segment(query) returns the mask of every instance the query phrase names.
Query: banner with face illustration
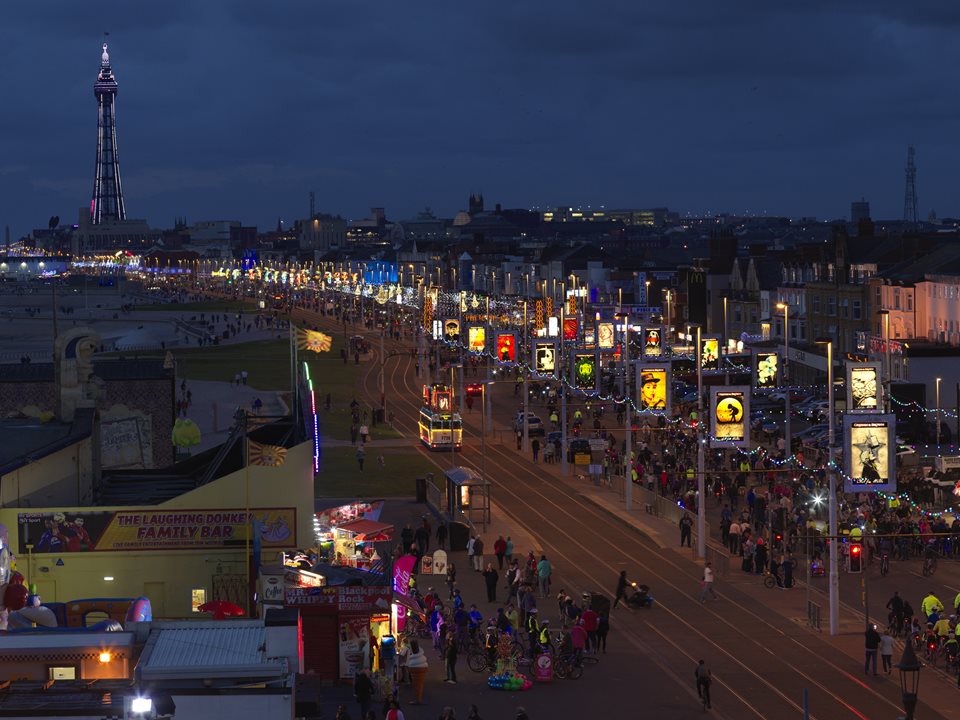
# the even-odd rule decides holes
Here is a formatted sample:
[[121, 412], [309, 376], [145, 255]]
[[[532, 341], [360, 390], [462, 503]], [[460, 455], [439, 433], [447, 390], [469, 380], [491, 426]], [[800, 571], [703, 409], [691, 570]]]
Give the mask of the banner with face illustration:
[[459, 341], [460, 335], [460, 321], [456, 318], [448, 318], [444, 320], [443, 335], [444, 340], [449, 343], [454, 343]]
[[776, 352], [757, 352], [754, 354], [755, 374], [755, 386], [760, 389], [771, 389], [779, 386], [780, 378], [780, 368], [779, 357]]
[[649, 357], [660, 357], [663, 353], [663, 333], [661, 327], [645, 327], [643, 330], [643, 355]]
[[851, 493], [866, 491], [896, 492], [896, 421], [894, 415], [862, 415], [844, 413], [843, 419], [844, 492]]
[[639, 411], [659, 411], [670, 414], [671, 389], [670, 365], [665, 363], [661, 364], [638, 363], [636, 367], [637, 378], [636, 380]]
[[557, 351], [556, 344], [552, 342], [535, 342], [533, 351], [534, 353], [533, 362], [534, 370], [537, 375], [546, 376], [554, 375], [556, 368]]
[[847, 412], [854, 413], [878, 413], [882, 408], [881, 363], [847, 363]]
[[710, 413], [711, 417], [711, 447], [749, 447], [750, 388], [743, 386], [730, 387], [712, 386], [711, 391]]

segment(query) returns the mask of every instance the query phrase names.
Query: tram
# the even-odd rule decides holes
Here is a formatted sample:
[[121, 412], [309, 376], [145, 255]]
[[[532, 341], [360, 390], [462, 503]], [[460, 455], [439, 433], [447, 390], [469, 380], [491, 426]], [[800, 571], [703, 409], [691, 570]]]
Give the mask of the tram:
[[462, 443], [462, 420], [460, 414], [453, 411], [453, 391], [451, 387], [441, 384], [423, 385], [423, 404], [420, 410], [418, 422], [421, 442], [430, 450], [450, 450], [452, 445], [454, 450], [460, 450]]

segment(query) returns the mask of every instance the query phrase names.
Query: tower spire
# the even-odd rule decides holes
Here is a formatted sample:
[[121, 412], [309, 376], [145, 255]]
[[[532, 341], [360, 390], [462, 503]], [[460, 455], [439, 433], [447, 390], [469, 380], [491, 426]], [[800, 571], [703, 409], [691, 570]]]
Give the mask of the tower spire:
[[100, 71], [94, 86], [94, 92], [98, 105], [98, 129], [95, 176], [95, 181], [91, 204], [91, 222], [96, 225], [108, 219], [125, 220], [125, 210], [120, 177], [116, 135], [115, 101], [118, 90], [118, 86], [112, 72], [105, 33], [102, 50]]

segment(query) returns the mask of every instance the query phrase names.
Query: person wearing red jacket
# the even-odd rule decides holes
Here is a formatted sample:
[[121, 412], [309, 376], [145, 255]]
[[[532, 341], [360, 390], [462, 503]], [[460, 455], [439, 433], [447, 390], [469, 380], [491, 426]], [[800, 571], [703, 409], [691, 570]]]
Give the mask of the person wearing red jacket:
[[502, 570], [504, 558], [506, 553], [507, 545], [502, 535], [494, 542], [494, 552], [497, 558], [499, 569]]
[[581, 614], [580, 618], [583, 628], [586, 632], [588, 641], [587, 645], [588, 649], [595, 651], [598, 649], [597, 634], [599, 623], [599, 614], [588, 605]]

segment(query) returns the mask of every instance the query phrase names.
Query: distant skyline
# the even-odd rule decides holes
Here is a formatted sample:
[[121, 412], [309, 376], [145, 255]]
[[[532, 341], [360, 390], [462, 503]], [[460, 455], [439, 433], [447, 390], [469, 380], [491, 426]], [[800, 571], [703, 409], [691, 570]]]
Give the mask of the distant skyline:
[[358, 220], [380, 205], [391, 219], [409, 219], [428, 205], [441, 217], [465, 209], [469, 192], [482, 192], [489, 207], [605, 206], [609, 208], [666, 206], [683, 214], [729, 213], [847, 218], [852, 201], [865, 197], [878, 220], [902, 217], [907, 144], [915, 145], [920, 217], [960, 215], [953, 188], [960, 154], [957, 32], [960, 8], [938, 0], [850, 0], [842, 4], [811, 0], [792, 10], [752, 0], [624, 3], [620, 0], [515, 2], [505, 6], [455, 3], [322, 3], [294, 0], [271, 4], [246, 0], [175, 0], [153, 5], [108, 0], [92, 5], [52, 0], [5, 7], [6, 36], [0, 50], [6, 103], [0, 121], [4, 152], [0, 159], [0, 221], [17, 238], [56, 215], [70, 223], [91, 203], [96, 137], [96, 103], [92, 94], [105, 30], [117, 83], [117, 133], [127, 215], [166, 228], [175, 219], [235, 219], [266, 229], [307, 216], [311, 189], [318, 209]]

